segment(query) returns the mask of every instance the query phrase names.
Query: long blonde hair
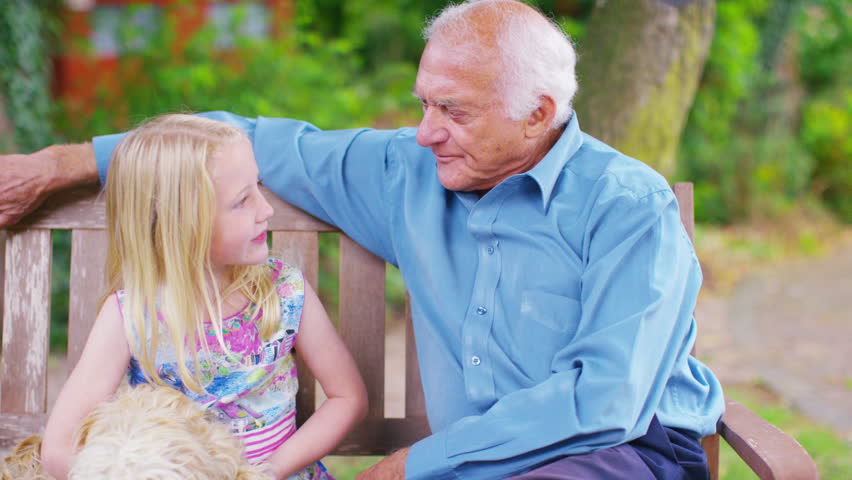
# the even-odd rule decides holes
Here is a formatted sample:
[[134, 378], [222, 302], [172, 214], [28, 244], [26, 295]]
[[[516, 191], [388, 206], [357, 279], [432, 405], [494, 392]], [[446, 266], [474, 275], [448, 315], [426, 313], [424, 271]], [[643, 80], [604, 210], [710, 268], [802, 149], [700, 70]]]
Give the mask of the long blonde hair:
[[[161, 328], [174, 348], [182, 383], [197, 393], [203, 393], [202, 375], [197, 354], [197, 345], [209, 352], [206, 335], [205, 319], [224, 352], [228, 353], [222, 334], [222, 299], [237, 291], [242, 293], [262, 312], [255, 320], [262, 338], [268, 338], [277, 330], [280, 308], [269, 273], [269, 267], [264, 264], [231, 267], [226, 285], [218, 285], [210, 259], [210, 250], [216, 204], [214, 185], [208, 170], [209, 160], [222, 146], [246, 138], [245, 132], [224, 123], [191, 115], [171, 114], [158, 117], [139, 126], [122, 139], [113, 153], [106, 183], [106, 207], [109, 243], [106, 271], [107, 295], [122, 288], [126, 292], [123, 313], [126, 334], [131, 351], [150, 381], [163, 385], [156, 368], [156, 353], [161, 343]], [[192, 359], [194, 373], [186, 366], [188, 358]]]

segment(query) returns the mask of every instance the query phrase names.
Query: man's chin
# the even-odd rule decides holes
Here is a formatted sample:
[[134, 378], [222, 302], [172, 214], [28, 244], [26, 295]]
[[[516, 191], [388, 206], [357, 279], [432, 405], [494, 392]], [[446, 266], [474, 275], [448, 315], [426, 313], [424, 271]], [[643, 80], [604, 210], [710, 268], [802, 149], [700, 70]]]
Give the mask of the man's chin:
[[469, 189], [465, 182], [462, 182], [457, 179], [452, 177], [448, 178], [444, 178], [439, 173], [439, 181], [444, 188], [451, 191], [461, 192], [466, 191]]

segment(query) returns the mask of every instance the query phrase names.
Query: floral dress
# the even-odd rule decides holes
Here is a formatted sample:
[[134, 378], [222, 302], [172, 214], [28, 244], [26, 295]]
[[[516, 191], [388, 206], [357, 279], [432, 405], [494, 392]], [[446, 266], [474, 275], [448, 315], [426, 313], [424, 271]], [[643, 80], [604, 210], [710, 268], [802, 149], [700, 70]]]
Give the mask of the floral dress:
[[[251, 463], [261, 463], [296, 431], [295, 418], [296, 394], [298, 390], [297, 370], [292, 349], [297, 337], [304, 300], [304, 278], [298, 269], [274, 259], [268, 259], [270, 272], [280, 299], [281, 311], [280, 327], [267, 342], [261, 339], [254, 321], [258, 308], [251, 303], [242, 311], [223, 320], [223, 337], [230, 354], [223, 352], [213, 330], [207, 329], [208, 354], [199, 348], [198, 356], [205, 393], [199, 394], [184, 386], [180, 378], [173, 346], [167, 341], [162, 342], [156, 354], [156, 367], [160, 379], [200, 404], [222, 422], [230, 426], [233, 433], [242, 440], [245, 446], [245, 456]], [[293, 480], [334, 480], [318, 462], [289, 477]], [[136, 358], [131, 358], [127, 378], [129, 385], [148, 382]], [[124, 304], [125, 291], [116, 292], [120, 307]], [[191, 358], [186, 365], [192, 371], [193, 367]]]

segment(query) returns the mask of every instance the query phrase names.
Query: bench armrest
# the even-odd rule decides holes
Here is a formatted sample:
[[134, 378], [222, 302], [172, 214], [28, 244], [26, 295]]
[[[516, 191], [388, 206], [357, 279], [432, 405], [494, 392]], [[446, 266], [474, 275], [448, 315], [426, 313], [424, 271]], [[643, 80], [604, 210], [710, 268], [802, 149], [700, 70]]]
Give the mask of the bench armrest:
[[759, 478], [776, 480], [787, 479], [818, 479], [819, 475], [816, 465], [807, 452], [795, 439], [769, 423], [747, 408], [734, 400], [726, 399], [726, 411], [718, 427], [719, 433]]

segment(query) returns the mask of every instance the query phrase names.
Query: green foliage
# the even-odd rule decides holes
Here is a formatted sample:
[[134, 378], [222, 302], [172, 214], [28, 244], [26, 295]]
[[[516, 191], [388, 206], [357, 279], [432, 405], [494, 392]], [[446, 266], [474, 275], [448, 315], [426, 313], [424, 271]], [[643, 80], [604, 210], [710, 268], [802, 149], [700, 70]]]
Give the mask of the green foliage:
[[806, 105], [803, 115], [801, 139], [808, 151], [817, 159], [813, 182], [815, 188], [821, 192], [826, 201], [845, 223], [852, 223], [852, 160], [852, 97], [852, 88], [845, 90], [845, 99], [817, 98]]
[[8, 0], [0, 3], [0, 95], [4, 100], [5, 111], [13, 127], [14, 141], [19, 152], [30, 152], [54, 142], [51, 120], [52, 106], [49, 87], [52, 75], [51, 64], [51, 47], [55, 24], [50, 11], [56, 7], [54, 0], [31, 1], [27, 0]]
[[797, 29], [800, 34], [800, 53], [799, 60], [802, 78], [813, 91], [818, 92], [830, 89], [839, 84], [849, 85], [850, 67], [852, 60], [852, 5], [844, 0], [812, 0], [807, 7], [797, 18]]
[[[346, 38], [327, 38], [314, 31], [296, 28], [280, 37], [249, 38], [239, 33], [241, 19], [238, 15], [231, 27], [236, 46], [226, 52], [216, 48], [216, 31], [207, 27], [196, 33], [179, 49], [175, 49], [176, 27], [167, 10], [153, 30], [149, 27], [144, 31], [132, 24], [134, 10], [129, 8], [120, 21], [121, 52], [118, 76], [120, 84], [130, 86], [118, 95], [103, 90], [98, 96], [96, 112], [84, 119], [74, 118], [65, 122], [65, 130], [78, 139], [127, 128], [145, 118], [168, 111], [191, 111], [226, 110], [249, 116], [286, 116], [308, 120], [323, 128], [342, 128], [375, 124], [411, 124], [416, 117], [417, 104], [410, 95], [416, 68], [407, 62], [386, 63], [370, 71], [365, 70], [361, 57], [354, 52], [358, 44]], [[147, 40], [141, 49], [137, 39], [144, 34]], [[115, 114], [115, 112], [132, 112], [132, 118]]]
[[768, 4], [763, 0], [745, 2], [721, 0], [717, 3], [716, 31], [700, 85], [684, 131], [679, 153], [681, 176], [696, 183], [696, 220], [722, 223], [744, 215], [743, 195], [744, 180], [752, 173], [746, 169], [751, 162], [750, 142], [740, 138], [735, 130], [735, 120], [741, 104], [754, 87], [761, 72], [757, 61], [760, 50], [759, 28], [752, 18], [765, 12]]
[[790, 211], [809, 196], [820, 195], [847, 222], [851, 221], [850, 205], [849, 126], [852, 115], [848, 76], [843, 69], [850, 65], [850, 5], [842, 0], [819, 0], [783, 2], [718, 0], [716, 34], [697, 95], [680, 146], [680, 177], [696, 183], [696, 217], [698, 221], [726, 223], [756, 216], [771, 217]]
[[813, 187], [845, 223], [852, 223], [852, 122], [852, 79], [850, 68], [852, 59], [852, 4], [838, 0], [823, 0], [814, 2], [798, 20], [800, 35], [800, 46], [799, 61], [802, 78], [809, 86], [802, 116], [800, 140], [815, 160]]
[[69, 306], [69, 288], [70, 266], [71, 235], [69, 231], [56, 231], [52, 240], [53, 251], [52, 264], [51, 304], [50, 309], [51, 323], [49, 343], [51, 351], [60, 351], [65, 349], [67, 345]]

